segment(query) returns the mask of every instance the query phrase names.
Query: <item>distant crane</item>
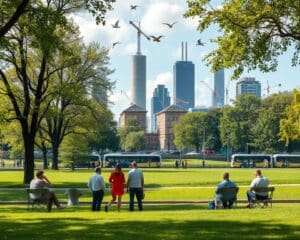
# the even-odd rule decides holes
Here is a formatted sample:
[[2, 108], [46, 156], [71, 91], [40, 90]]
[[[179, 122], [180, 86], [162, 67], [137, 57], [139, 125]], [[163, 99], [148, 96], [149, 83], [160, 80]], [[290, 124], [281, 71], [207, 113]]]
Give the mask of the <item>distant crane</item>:
[[136, 104], [132, 101], [132, 100], [127, 94], [125, 91], [121, 90], [121, 95], [124, 95], [127, 99], [128, 101], [129, 99], [130, 105]]
[[266, 96], [267, 98], [270, 94], [270, 89], [277, 87], [281, 87], [281, 83], [274, 85], [270, 86], [268, 80], [267, 83], [267, 87], [263, 89], [266, 91]]
[[136, 25], [131, 21], [128, 22], [137, 30], [137, 54], [141, 54], [141, 43], [140, 41], [141, 37], [141, 33], [147, 40], [151, 40], [151, 38], [141, 30], [140, 26], [140, 22], [139, 21], [139, 26]]

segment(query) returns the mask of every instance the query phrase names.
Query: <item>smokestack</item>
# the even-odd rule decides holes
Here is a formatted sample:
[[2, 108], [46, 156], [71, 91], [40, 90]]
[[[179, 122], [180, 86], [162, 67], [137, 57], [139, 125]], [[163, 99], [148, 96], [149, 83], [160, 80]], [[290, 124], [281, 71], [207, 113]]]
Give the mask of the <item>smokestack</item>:
[[184, 42], [181, 42], [181, 60], [184, 61]]
[[187, 46], [187, 42], [185, 42], [185, 61], [187, 61], [188, 51]]

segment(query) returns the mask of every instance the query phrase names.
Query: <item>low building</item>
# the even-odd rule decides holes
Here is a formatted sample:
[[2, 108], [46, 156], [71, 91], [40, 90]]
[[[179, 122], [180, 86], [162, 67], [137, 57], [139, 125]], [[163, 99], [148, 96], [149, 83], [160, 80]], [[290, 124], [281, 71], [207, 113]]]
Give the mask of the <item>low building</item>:
[[122, 112], [120, 115], [119, 124], [120, 127], [128, 125], [127, 124], [129, 119], [133, 119], [137, 120], [143, 131], [146, 133], [147, 129], [147, 126], [146, 121], [147, 123], [146, 116], [147, 112], [144, 108], [140, 107], [135, 104], [133, 104]]

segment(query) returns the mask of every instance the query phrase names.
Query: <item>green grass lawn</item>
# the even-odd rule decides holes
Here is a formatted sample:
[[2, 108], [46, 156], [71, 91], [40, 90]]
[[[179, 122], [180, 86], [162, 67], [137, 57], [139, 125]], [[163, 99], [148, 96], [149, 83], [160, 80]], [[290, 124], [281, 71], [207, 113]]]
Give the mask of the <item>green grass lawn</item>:
[[91, 212], [87, 206], [76, 208], [69, 208], [59, 211], [55, 209], [52, 213], [38, 212], [28, 212], [25, 207], [15, 206], [0, 206], [0, 239], [32, 240], [39, 239], [45, 240], [59, 239], [70, 240], [77, 239], [88, 240], [109, 239], [122, 240], [141, 239], [145, 240], [154, 239], [170, 239], [174, 240], [191, 239], [231, 239], [235, 240], [246, 239], [299, 239], [300, 235], [300, 204], [289, 205], [285, 204], [277, 204], [272, 208], [263, 209], [259, 208], [253, 209], [248, 209], [239, 207], [231, 210], [207, 210], [206, 205], [197, 205], [167, 206], [145, 206], [144, 212], [128, 212], [127, 206], [123, 206], [120, 213], [116, 212], [114, 206], [109, 213], [101, 212], [97, 213]]

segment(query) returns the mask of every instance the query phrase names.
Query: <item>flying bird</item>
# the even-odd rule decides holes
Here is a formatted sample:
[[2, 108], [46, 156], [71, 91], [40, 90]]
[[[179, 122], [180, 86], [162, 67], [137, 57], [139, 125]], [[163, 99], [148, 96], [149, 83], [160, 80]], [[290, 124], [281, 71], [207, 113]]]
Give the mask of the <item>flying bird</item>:
[[112, 24], [112, 28], [120, 28], [119, 21], [118, 19], [115, 23], [116, 24]]
[[166, 25], [170, 28], [174, 28], [172, 27], [178, 22], [172, 22], [174, 23], [169, 24], [171, 23], [161, 23], [165, 25]]
[[121, 44], [121, 42], [114, 42], [112, 45], [113, 49], [117, 44]]
[[135, 9], [140, 6], [136, 5], [130, 5], [130, 10], [137, 10]]
[[156, 36], [150, 35], [150, 36], [154, 42], [160, 42], [160, 39], [165, 36], [162, 35], [158, 36]]
[[204, 46], [204, 44], [201, 40], [200, 38], [199, 40], [197, 40], [196, 46]]

